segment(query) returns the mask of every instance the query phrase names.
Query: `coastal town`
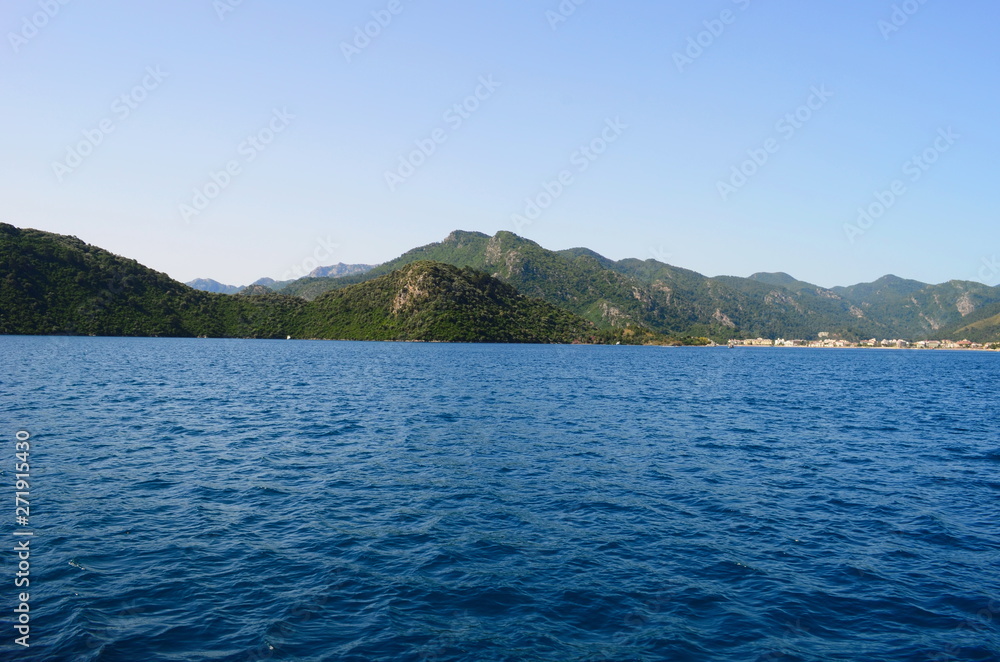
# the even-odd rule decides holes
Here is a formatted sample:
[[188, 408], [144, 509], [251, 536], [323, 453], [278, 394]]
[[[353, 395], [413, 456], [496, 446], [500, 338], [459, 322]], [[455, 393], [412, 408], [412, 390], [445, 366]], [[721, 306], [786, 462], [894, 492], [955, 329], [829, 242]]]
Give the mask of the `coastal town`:
[[728, 347], [793, 347], [816, 348], [868, 348], [901, 349], [954, 350], [1000, 350], [1000, 344], [996, 343], [988, 344], [977, 343], [966, 340], [957, 341], [949, 340], [930, 340], [910, 341], [902, 339], [887, 339], [879, 340], [874, 338], [857, 342], [831, 337], [830, 333], [820, 333], [816, 340], [805, 340], [797, 339], [789, 340], [780, 338], [775, 340], [762, 338], [752, 339], [732, 339], [728, 341]]

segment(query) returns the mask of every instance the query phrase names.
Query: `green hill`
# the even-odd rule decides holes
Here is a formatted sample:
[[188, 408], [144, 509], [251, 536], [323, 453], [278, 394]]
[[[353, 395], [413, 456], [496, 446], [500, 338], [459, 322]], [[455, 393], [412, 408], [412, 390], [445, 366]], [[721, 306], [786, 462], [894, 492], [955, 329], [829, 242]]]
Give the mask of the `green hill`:
[[476, 270], [428, 261], [418, 261], [367, 282], [324, 294], [308, 306], [302, 329], [304, 336], [362, 340], [435, 340], [465, 342], [543, 343], [557, 342], [596, 341], [596, 329], [585, 320], [545, 302], [523, 296], [512, 287]]
[[966, 339], [973, 342], [990, 343], [1000, 342], [1000, 314], [998, 314], [962, 327], [957, 327], [955, 330], [947, 332], [951, 339]]
[[867, 337], [878, 332], [882, 326], [861, 316], [844, 298], [806, 283], [795, 289], [756, 280], [726, 277], [712, 278], [653, 260], [611, 260], [583, 247], [554, 252], [507, 231], [491, 237], [483, 233], [455, 231], [444, 240], [415, 249], [361, 276], [336, 279], [303, 279], [287, 285], [282, 292], [313, 298], [328, 290], [347, 286], [418, 260], [430, 259], [458, 266], [484, 270], [530, 296], [537, 297], [578, 314], [604, 329], [637, 324], [665, 334], [707, 336], [720, 340], [732, 337], [814, 337], [821, 330], [852, 337]]
[[[712, 278], [653, 260], [611, 260], [583, 247], [553, 252], [511, 233], [452, 232], [444, 241], [423, 246], [361, 274], [256, 285], [234, 296], [197, 291], [136, 263], [69, 237], [0, 224], [0, 333], [192, 336], [282, 338], [286, 336], [353, 339], [474, 340], [505, 342], [663, 342], [667, 337], [707, 337], [720, 341], [735, 337], [812, 338], [824, 331], [852, 340], [867, 338], [965, 338], [992, 342], [1000, 338], [993, 316], [1000, 314], [1000, 288], [959, 280], [935, 286], [888, 276], [871, 283], [827, 290], [782, 273]], [[418, 307], [395, 307], [395, 297], [414, 288], [431, 293]], [[420, 287], [400, 278], [420, 279]], [[417, 276], [408, 268], [421, 263]]]
[[954, 280], [943, 284], [931, 285], [890, 275], [873, 282], [846, 287], [834, 288], [834, 292], [848, 300], [867, 316], [878, 320], [897, 337], [910, 338], [940, 338], [948, 336], [958, 329], [978, 320], [1000, 303], [1000, 287], [990, 287], [981, 283]]
[[209, 319], [220, 312], [214, 295], [198, 292], [138, 263], [89, 245], [75, 238], [0, 224], [0, 333], [150, 336], [180, 336], [201, 335], [225, 327], [221, 318]]
[[796, 292], [807, 290], [823, 289], [815, 285], [796, 279], [787, 273], [781, 272], [770, 273], [764, 272], [758, 272], [748, 277], [748, 279], [771, 285], [777, 285]]
[[512, 286], [527, 296], [539, 298], [581, 316], [603, 329], [644, 326], [666, 333], [688, 332], [692, 326], [681, 311], [673, 310], [634, 277], [602, 266], [602, 259], [589, 254], [563, 254], [547, 250], [535, 243], [508, 232], [499, 232], [493, 238], [483, 233], [455, 231], [443, 241], [415, 249], [362, 275], [335, 279], [303, 279], [287, 286], [282, 292], [313, 298], [324, 292], [374, 278], [416, 261], [431, 260], [484, 271]]
[[938, 337], [946, 330], [976, 321], [995, 303], [1000, 303], [1000, 289], [976, 283], [954, 281], [938, 286], [888, 276], [873, 283], [828, 289], [798, 280], [785, 273], [759, 273], [747, 278], [725, 276], [711, 277], [653, 260], [611, 260], [583, 247], [553, 252], [507, 231], [491, 237], [483, 233], [456, 231], [440, 242], [416, 248], [366, 274], [335, 279], [303, 279], [290, 283], [281, 291], [311, 299], [327, 291], [359, 283], [415, 261], [430, 260], [485, 271], [529, 296], [537, 297], [582, 316], [604, 330], [629, 325], [647, 327], [663, 334], [705, 336], [720, 340], [733, 337], [814, 338], [822, 331], [852, 340], [874, 337], [917, 339]]
[[413, 263], [364, 283], [326, 294], [314, 301], [270, 291], [266, 286], [252, 286], [236, 296], [197, 291], [135, 262], [87, 244], [76, 238], [0, 224], [0, 334], [54, 334], [81, 335], [282, 338], [288, 336], [326, 339], [491, 342], [661, 342], [666, 340], [637, 327], [610, 332], [597, 330], [590, 322], [545, 302], [525, 296], [484, 273], [426, 261]]
[[966, 339], [973, 342], [988, 343], [1000, 343], [1000, 302], [982, 307], [970, 314], [960, 322], [941, 331], [941, 337], [956, 340]]

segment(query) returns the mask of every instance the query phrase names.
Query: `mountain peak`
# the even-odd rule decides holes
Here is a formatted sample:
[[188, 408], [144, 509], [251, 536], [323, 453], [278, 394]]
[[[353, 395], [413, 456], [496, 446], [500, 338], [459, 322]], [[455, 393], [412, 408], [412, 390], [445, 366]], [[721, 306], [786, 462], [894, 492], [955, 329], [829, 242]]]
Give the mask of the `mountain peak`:
[[306, 276], [310, 278], [340, 277], [364, 273], [373, 269], [375, 265], [338, 263], [330, 266], [319, 266]]
[[194, 289], [207, 292], [226, 294], [234, 294], [243, 289], [242, 286], [235, 286], [221, 283], [213, 279], [198, 278], [184, 284]]
[[784, 272], [759, 272], [751, 275], [749, 278], [755, 280], [772, 284], [789, 284], [799, 282], [796, 278]]
[[770, 285], [779, 286], [794, 291], [821, 289], [814, 285], [797, 279], [785, 272], [759, 272], [749, 276], [749, 279]]
[[915, 280], [902, 278], [892, 274], [888, 274], [873, 282], [876, 285], [902, 285], [926, 287], [927, 283], [920, 282]]
[[441, 243], [456, 243], [461, 244], [462, 242], [474, 239], [488, 239], [489, 235], [480, 232], [472, 231], [455, 230], [448, 235]]

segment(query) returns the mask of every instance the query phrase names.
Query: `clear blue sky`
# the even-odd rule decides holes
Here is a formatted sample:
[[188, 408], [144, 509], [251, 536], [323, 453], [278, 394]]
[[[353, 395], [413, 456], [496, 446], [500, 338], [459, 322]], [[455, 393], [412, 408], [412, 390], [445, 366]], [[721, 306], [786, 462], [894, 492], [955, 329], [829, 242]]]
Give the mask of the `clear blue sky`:
[[[710, 275], [782, 271], [827, 287], [869, 280], [887, 273], [933, 282], [960, 279], [999, 282], [1000, 239], [996, 198], [1000, 138], [998, 73], [1000, 5], [992, 1], [722, 0], [686, 3], [586, 0], [562, 17], [559, 0], [489, 3], [370, 0], [361, 2], [194, 0], [148, 3], [70, 0], [6, 0], [0, 10], [0, 148], [0, 221], [74, 235], [184, 280], [203, 276], [238, 285], [295, 271], [319, 254], [323, 262], [378, 263], [458, 230], [513, 230], [552, 249], [586, 246], [612, 258], [654, 257]], [[420, 140], [429, 152], [412, 172], [399, 166]], [[563, 175], [547, 208], [526, 224], [526, 197], [543, 203]], [[227, 186], [215, 188], [211, 174], [233, 167]], [[374, 15], [388, 25], [368, 25], [375, 38], [354, 41]], [[859, 224], [859, 207], [880, 209], [885, 213]], [[215, 195], [206, 208], [194, 190]], [[740, 165], [753, 176], [732, 179]], [[577, 152], [590, 143], [601, 154]]]

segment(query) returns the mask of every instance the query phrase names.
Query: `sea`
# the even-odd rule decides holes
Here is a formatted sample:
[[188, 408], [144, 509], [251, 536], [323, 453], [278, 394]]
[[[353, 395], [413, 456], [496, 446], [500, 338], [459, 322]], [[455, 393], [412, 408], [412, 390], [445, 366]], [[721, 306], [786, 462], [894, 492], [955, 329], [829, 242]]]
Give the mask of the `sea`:
[[987, 352], [388, 343], [247, 340], [0, 337], [0, 535], [0, 660], [144, 662], [173, 661], [704, 661], [1000, 661], [1000, 354]]

